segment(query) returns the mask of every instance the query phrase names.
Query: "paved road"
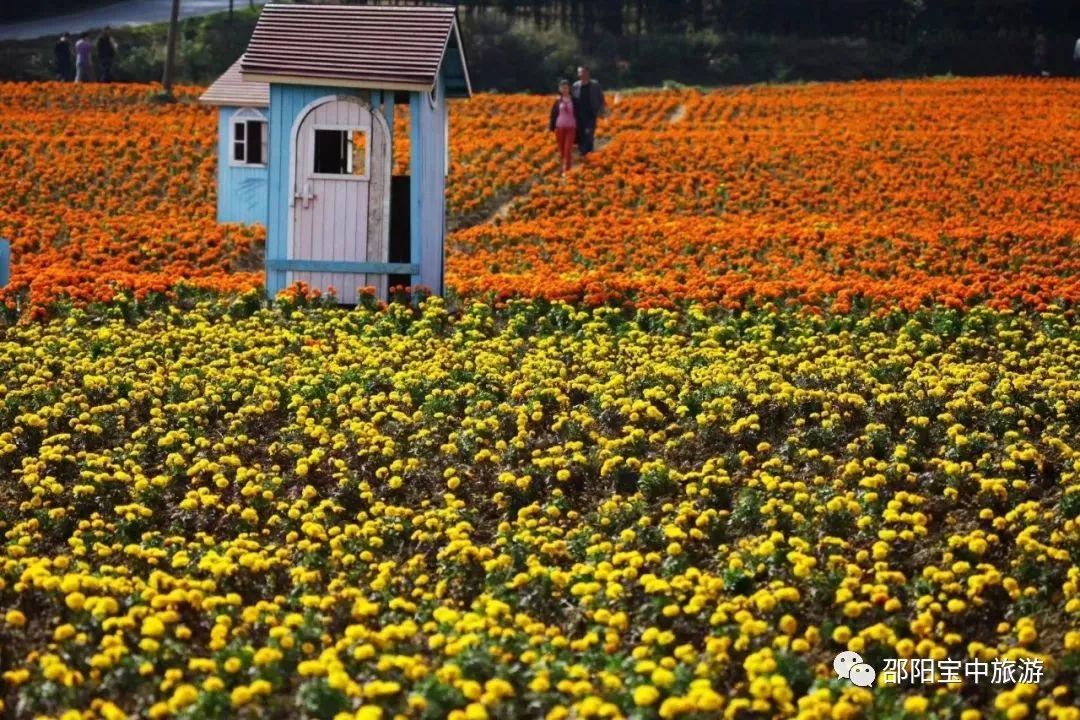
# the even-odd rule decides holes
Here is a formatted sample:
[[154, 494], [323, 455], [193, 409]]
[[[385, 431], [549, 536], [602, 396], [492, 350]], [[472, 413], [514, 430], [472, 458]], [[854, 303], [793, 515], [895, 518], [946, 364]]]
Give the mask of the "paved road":
[[[75, 33], [107, 26], [120, 27], [169, 21], [172, 0], [123, 0], [110, 5], [102, 6], [73, 14], [0, 25], [0, 40], [19, 39], [28, 39], [46, 36], [58, 35], [65, 31]], [[226, 11], [230, 0], [181, 0], [180, 12], [182, 18]], [[250, 0], [235, 0], [235, 8], [246, 8]], [[258, 6], [267, 0], [254, 0]]]

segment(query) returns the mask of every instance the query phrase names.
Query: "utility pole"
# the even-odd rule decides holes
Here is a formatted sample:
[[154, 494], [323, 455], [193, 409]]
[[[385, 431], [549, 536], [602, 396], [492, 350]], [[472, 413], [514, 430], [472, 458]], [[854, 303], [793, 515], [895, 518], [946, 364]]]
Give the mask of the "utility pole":
[[165, 65], [162, 82], [165, 97], [170, 100], [173, 98], [173, 79], [175, 64], [176, 45], [178, 33], [180, 0], [172, 0], [170, 22], [168, 30]]

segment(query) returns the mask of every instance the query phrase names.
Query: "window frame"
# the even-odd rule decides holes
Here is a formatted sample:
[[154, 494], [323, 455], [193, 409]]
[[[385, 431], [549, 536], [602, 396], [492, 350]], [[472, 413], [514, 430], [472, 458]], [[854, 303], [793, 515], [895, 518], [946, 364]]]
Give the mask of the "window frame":
[[[309, 155], [312, 165], [306, 169], [308, 178], [322, 180], [334, 180], [371, 182], [371, 149], [372, 131], [356, 125], [336, 124], [326, 124], [318, 123], [312, 125], [308, 140], [309, 146]], [[318, 130], [324, 130], [362, 133], [365, 137], [365, 146], [364, 171], [362, 175], [343, 173], [314, 173], [315, 149], [315, 137]]]
[[[269, 125], [268, 120], [264, 114], [255, 108], [242, 108], [233, 113], [229, 120], [229, 163], [230, 167], [247, 168], [264, 168], [268, 167], [269, 151]], [[261, 127], [261, 134], [260, 139], [262, 155], [262, 162], [254, 163], [247, 161], [248, 151], [248, 145], [251, 141], [247, 130], [249, 122], [259, 122]], [[236, 160], [236, 148], [238, 142], [242, 142], [244, 146], [244, 160]], [[244, 140], [237, 140], [237, 127], [240, 123], [244, 125]]]

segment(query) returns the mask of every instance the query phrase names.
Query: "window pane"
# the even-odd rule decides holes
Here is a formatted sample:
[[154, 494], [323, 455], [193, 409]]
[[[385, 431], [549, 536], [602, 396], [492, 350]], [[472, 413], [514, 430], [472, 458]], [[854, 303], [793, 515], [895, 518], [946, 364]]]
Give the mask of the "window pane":
[[234, 161], [241, 162], [245, 162], [245, 143], [241, 140], [234, 143], [233, 157]]
[[314, 172], [320, 174], [346, 174], [349, 156], [345, 150], [348, 132], [341, 130], [316, 129], [314, 139]]
[[234, 123], [234, 139], [237, 141], [241, 141], [245, 139], [245, 123], [241, 122]]
[[257, 120], [247, 121], [247, 162], [250, 164], [263, 164], [262, 145], [262, 135], [261, 128], [262, 122]]

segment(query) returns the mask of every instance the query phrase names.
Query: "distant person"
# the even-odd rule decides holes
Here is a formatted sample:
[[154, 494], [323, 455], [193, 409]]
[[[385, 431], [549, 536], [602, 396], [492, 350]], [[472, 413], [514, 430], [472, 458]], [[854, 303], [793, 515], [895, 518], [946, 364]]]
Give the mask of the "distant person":
[[575, 107], [577, 126], [577, 137], [579, 149], [583, 157], [592, 152], [594, 148], [597, 119], [606, 115], [607, 111], [603, 91], [599, 82], [591, 78], [589, 68], [584, 66], [578, 68], [578, 81], [574, 83], [571, 94]]
[[117, 45], [110, 32], [110, 28], [106, 26], [103, 31], [97, 42], [97, 50], [98, 58], [101, 68], [101, 81], [107, 83], [112, 81], [113, 64], [115, 60], [117, 49]]
[[86, 33], [82, 33], [75, 45], [76, 69], [75, 82], [89, 82], [92, 70], [92, 45], [88, 38]]
[[57, 80], [62, 82], [71, 81], [73, 76], [72, 67], [72, 59], [70, 39], [69, 35], [65, 32], [60, 37], [54, 48], [55, 67]]
[[575, 103], [571, 94], [571, 86], [568, 80], [562, 79], [559, 83], [559, 94], [551, 110], [549, 126], [549, 130], [555, 133], [562, 173], [566, 173], [571, 169], [573, 148], [577, 132], [577, 122], [575, 110]]
[[1044, 77], [1049, 76], [1047, 65], [1047, 42], [1044, 33], [1037, 33], [1035, 40], [1033, 55], [1033, 70], [1035, 75]]
[[1075, 43], [1073, 53], [1073, 74], [1080, 77], [1080, 37], [1078, 37]]

